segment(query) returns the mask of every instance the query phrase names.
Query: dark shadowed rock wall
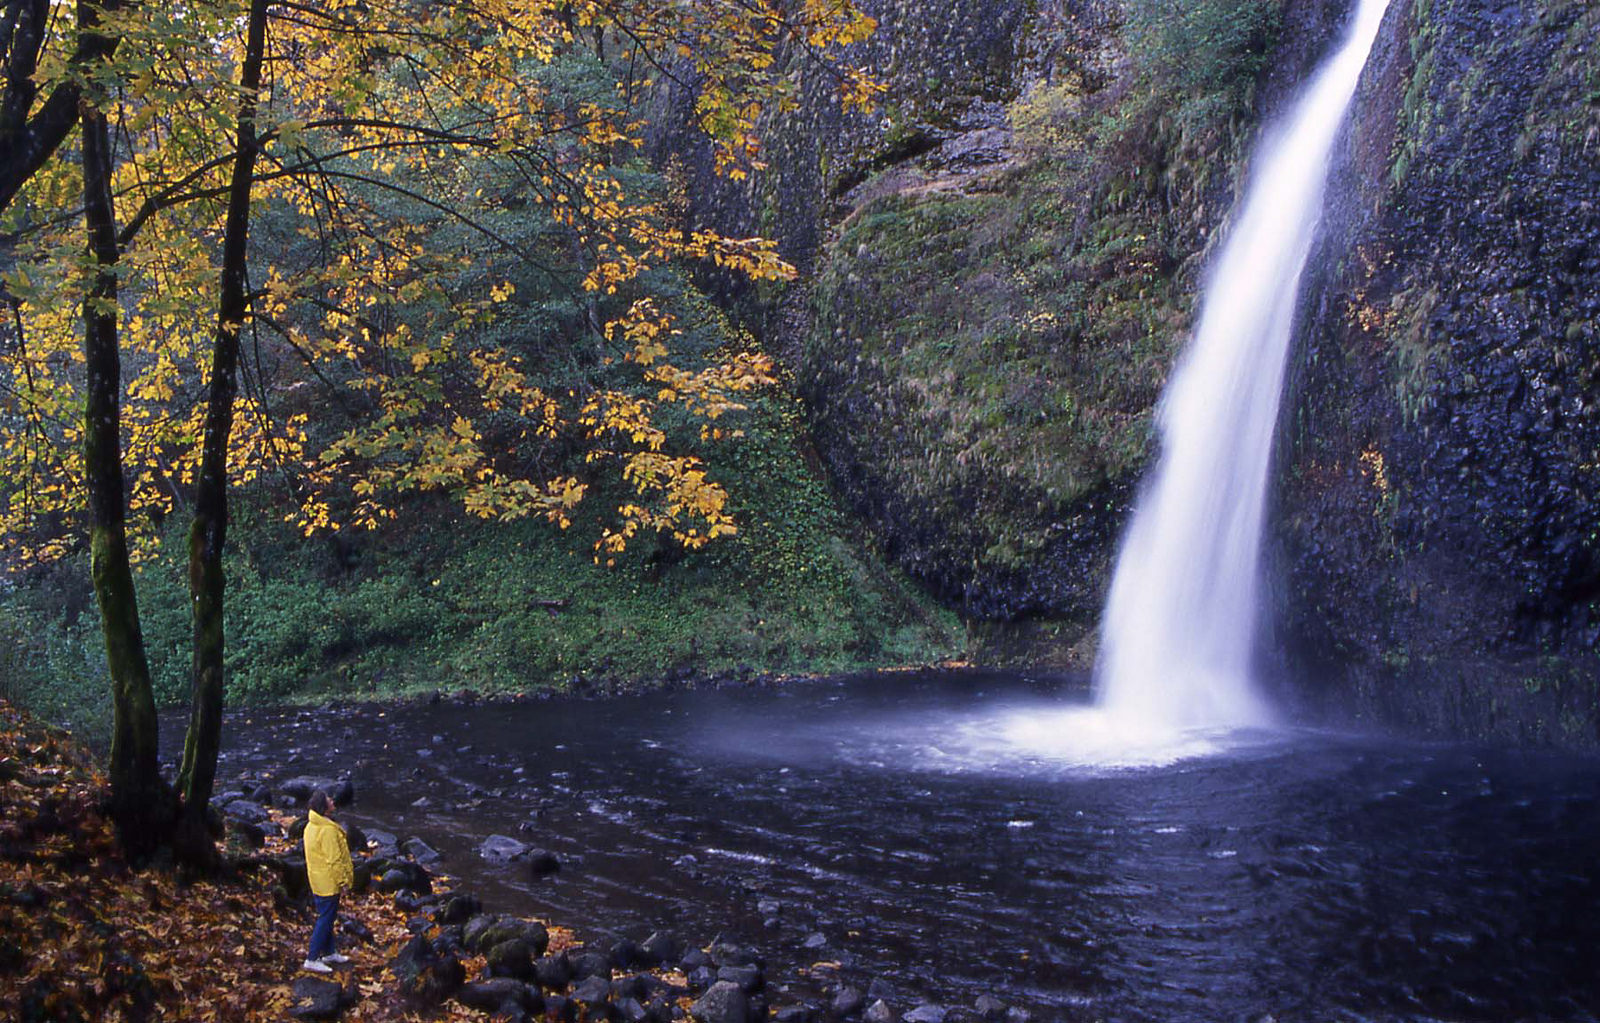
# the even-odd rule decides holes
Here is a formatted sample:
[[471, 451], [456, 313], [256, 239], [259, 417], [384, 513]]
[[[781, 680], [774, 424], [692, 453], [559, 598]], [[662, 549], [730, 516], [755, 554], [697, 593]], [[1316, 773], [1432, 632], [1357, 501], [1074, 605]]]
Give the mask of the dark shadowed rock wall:
[[1307, 700], [1351, 714], [1426, 729], [1578, 744], [1596, 741], [1600, 624], [1600, 127], [1600, 5], [1566, 0], [1396, 0], [1384, 42], [1374, 56], [1332, 187], [1327, 236], [1319, 254], [1284, 433], [1277, 537], [1287, 605], [1280, 637], [1291, 677], [1308, 680]]

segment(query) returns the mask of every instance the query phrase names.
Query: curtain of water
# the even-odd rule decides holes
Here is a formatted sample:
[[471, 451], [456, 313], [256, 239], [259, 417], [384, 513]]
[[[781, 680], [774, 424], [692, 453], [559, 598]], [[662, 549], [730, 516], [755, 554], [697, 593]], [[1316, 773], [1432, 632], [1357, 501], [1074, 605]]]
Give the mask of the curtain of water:
[[1272, 716], [1251, 679], [1259, 558], [1269, 465], [1298, 286], [1319, 218], [1330, 153], [1389, 0], [1361, 0], [1348, 37], [1307, 86], [1287, 119], [1263, 141], [1247, 193], [1203, 296], [1199, 326], [1166, 391], [1159, 412], [1162, 454], [1136, 508], [1120, 552], [1102, 627], [1101, 657], [1096, 670], [1096, 699], [1110, 717], [1144, 729], [1234, 728], [1268, 724]]

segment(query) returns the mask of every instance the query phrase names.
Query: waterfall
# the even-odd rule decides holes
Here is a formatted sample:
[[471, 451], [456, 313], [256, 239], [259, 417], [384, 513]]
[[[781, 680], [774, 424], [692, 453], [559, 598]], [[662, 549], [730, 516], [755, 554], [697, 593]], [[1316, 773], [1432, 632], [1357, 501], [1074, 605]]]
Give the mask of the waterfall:
[[1252, 683], [1260, 547], [1273, 438], [1300, 279], [1320, 218], [1330, 153], [1389, 0], [1361, 0], [1348, 37], [1308, 84], [1289, 115], [1260, 145], [1246, 195], [1203, 294], [1198, 327], [1163, 396], [1158, 415], [1161, 445], [1158, 463], [1139, 500], [1119, 554], [1103, 625], [1095, 682], [1097, 703], [1112, 725], [1146, 735], [1269, 725], [1273, 714]]

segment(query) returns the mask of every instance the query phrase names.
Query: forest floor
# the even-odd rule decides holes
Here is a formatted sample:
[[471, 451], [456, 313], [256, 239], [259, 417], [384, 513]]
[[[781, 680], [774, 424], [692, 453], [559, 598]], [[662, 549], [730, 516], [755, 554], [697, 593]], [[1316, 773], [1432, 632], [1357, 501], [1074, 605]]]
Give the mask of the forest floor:
[[[288, 1018], [309, 975], [300, 971], [311, 924], [310, 909], [286, 898], [273, 870], [248, 870], [251, 862], [288, 851], [289, 839], [280, 837], [252, 856], [229, 858], [233, 868], [223, 877], [187, 881], [170, 867], [155, 864], [136, 871], [123, 858], [103, 809], [108, 783], [91, 754], [68, 734], [49, 729], [0, 700], [0, 1018], [20, 1021], [281, 1020]], [[387, 895], [347, 894], [341, 902], [342, 931], [363, 933], [360, 939], [341, 936], [341, 948], [352, 960], [332, 977], [355, 1003], [339, 1017], [347, 1021], [485, 1019], [488, 1015], [453, 1002], [421, 1009], [403, 999], [386, 965], [408, 938], [407, 917]], [[572, 942], [571, 932], [550, 928], [552, 951]], [[463, 960], [469, 978], [483, 972], [482, 956]], [[292, 817], [277, 815], [285, 830]]]

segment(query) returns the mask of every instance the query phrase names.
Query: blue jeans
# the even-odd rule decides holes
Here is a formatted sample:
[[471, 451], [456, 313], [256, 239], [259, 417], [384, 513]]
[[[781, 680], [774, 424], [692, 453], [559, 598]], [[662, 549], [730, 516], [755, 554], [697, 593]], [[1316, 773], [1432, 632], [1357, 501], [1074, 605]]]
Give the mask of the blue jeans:
[[340, 897], [336, 894], [330, 896], [312, 895], [317, 912], [317, 918], [312, 931], [308, 959], [319, 960], [334, 952], [334, 927]]

